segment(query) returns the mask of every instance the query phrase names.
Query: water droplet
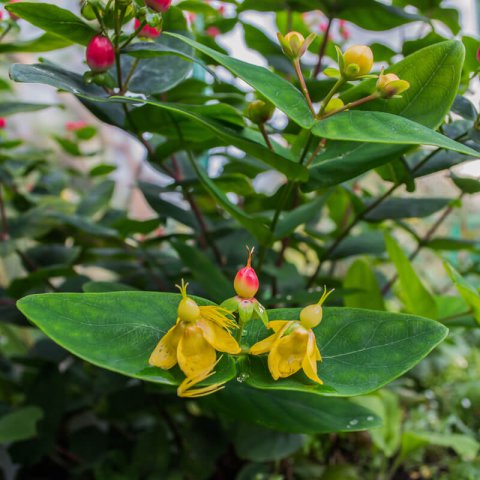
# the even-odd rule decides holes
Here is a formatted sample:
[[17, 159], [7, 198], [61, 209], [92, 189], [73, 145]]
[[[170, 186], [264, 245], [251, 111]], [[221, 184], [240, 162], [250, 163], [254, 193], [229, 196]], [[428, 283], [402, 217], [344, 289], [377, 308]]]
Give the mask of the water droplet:
[[472, 404], [470, 399], [468, 398], [463, 398], [461, 401], [461, 406], [466, 409], [471, 407]]
[[350, 429], [351, 427], [351, 425], [347, 425], [347, 427], [345, 428]]
[[353, 426], [358, 424], [360, 422], [356, 419], [353, 419], [348, 423]]
[[374, 419], [374, 417], [372, 416], [368, 416], [367, 419], [367, 421], [373, 421]]
[[237, 376], [237, 381], [240, 383], [242, 383], [249, 378], [249, 375], [245, 373], [241, 373], [241, 374]]
[[291, 299], [292, 301], [292, 295], [287, 295], [286, 298], [286, 300], [290, 301]]

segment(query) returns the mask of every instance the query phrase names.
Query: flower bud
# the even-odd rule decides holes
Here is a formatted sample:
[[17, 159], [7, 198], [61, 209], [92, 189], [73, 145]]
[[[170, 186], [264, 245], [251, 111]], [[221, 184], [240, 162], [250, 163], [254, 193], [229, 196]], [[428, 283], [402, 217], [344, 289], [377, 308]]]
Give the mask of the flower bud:
[[114, 48], [111, 42], [107, 37], [100, 35], [95, 35], [88, 45], [86, 51], [86, 59], [87, 63], [93, 72], [104, 72], [114, 65], [115, 59], [115, 53]]
[[409, 81], [401, 80], [396, 74], [390, 73], [384, 75], [382, 71], [377, 81], [376, 86], [377, 90], [381, 97], [388, 98], [393, 96], [398, 95], [407, 90], [410, 86]]
[[316, 37], [316, 34], [312, 33], [305, 39], [301, 33], [297, 32], [290, 32], [284, 36], [280, 33], [276, 33], [284, 53], [288, 58], [295, 61], [302, 57]]
[[[140, 37], [149, 38], [155, 38], [159, 37], [161, 33], [161, 29], [149, 26], [150, 25], [146, 25], [140, 30], [139, 35]], [[134, 24], [134, 29], [136, 30], [140, 27], [141, 23], [138, 19], [135, 19]]]
[[322, 306], [328, 296], [334, 291], [333, 289], [327, 292], [326, 287], [324, 287], [324, 291], [318, 303], [310, 305], [302, 309], [300, 313], [300, 321], [301, 325], [305, 328], [310, 329], [314, 328], [319, 325], [323, 317], [323, 310]]
[[152, 9], [158, 12], [164, 13], [169, 10], [170, 6], [171, 6], [172, 0], [145, 0], [145, 4]]
[[346, 50], [343, 56], [343, 62], [344, 64], [342, 70], [343, 75], [349, 79], [354, 79], [368, 74], [371, 70], [373, 66], [373, 54], [371, 50], [368, 46], [360, 45], [353, 46]]
[[327, 114], [331, 113], [343, 107], [344, 103], [340, 98], [336, 97], [330, 100], [326, 106], [323, 113]]
[[248, 117], [253, 123], [258, 124], [262, 124], [268, 122], [272, 117], [275, 110], [275, 106], [270, 102], [262, 100], [257, 100], [252, 102], [248, 105], [247, 112]]
[[234, 288], [237, 295], [243, 298], [250, 298], [254, 297], [257, 292], [259, 288], [259, 281], [255, 271], [251, 266], [251, 259], [254, 249], [249, 250], [249, 255], [247, 265], [238, 272], [235, 278], [234, 283]]

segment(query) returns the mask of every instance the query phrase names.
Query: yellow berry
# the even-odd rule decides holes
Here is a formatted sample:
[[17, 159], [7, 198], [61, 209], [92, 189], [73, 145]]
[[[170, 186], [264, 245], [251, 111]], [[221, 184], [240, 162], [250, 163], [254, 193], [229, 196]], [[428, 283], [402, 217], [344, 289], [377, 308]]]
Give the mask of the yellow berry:
[[355, 77], [366, 75], [370, 72], [373, 66], [373, 55], [372, 51], [368, 46], [362, 45], [355, 45], [346, 50], [343, 56], [345, 66], [344, 70], [346, 74]]
[[180, 302], [178, 306], [178, 317], [182, 320], [187, 322], [191, 322], [197, 320], [200, 316], [200, 310], [196, 302], [192, 299], [188, 297], [184, 297]]
[[312, 304], [302, 309], [300, 316], [300, 322], [303, 327], [309, 329], [316, 327], [321, 321], [323, 316], [323, 310], [321, 304]]

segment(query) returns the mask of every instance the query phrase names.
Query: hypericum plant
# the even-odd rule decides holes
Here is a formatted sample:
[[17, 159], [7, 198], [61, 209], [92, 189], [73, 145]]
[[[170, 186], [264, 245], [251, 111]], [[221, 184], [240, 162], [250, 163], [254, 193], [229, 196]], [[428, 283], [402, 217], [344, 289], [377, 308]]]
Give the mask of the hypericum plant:
[[[12, 65], [11, 76], [15, 81], [46, 84], [75, 96], [100, 121], [138, 140], [152, 169], [140, 167], [131, 177], [132, 199], [142, 194], [154, 212], [146, 221], [131, 216], [129, 204], [110, 206], [114, 185], [109, 164], [87, 165], [89, 129], [71, 129], [53, 137], [63, 154], [84, 165], [82, 175], [46, 167], [44, 153], [12, 150], [16, 140], [2, 141], [2, 192], [7, 208], [1, 226], [4, 250], [26, 269], [7, 282], [1, 305], [12, 319], [28, 324], [14, 306], [59, 345], [87, 362], [126, 376], [125, 380], [77, 361], [38, 366], [28, 357], [23, 361], [54, 398], [75, 397], [72, 409], [62, 410], [64, 421], [39, 435], [42, 446], [58, 436], [63, 445], [51, 445], [52, 458], [77, 459], [70, 454], [71, 417], [82, 404], [111, 427], [112, 444], [94, 475], [141, 477], [135, 466], [166, 429], [169, 441], [164, 449], [183, 470], [194, 469], [191, 442], [206, 430], [200, 423], [208, 420], [220, 431], [208, 453], [233, 442], [239, 457], [247, 458], [239, 439], [252, 423], [294, 435], [364, 430], [380, 424], [378, 401], [389, 396], [375, 391], [404, 375], [396, 384], [420, 399], [425, 383], [409, 370], [446, 337], [446, 325], [479, 325], [478, 269], [475, 242], [443, 227], [468, 197], [480, 191], [479, 181], [450, 170], [460, 163], [478, 157], [479, 119], [477, 108], [467, 98], [470, 81], [478, 75], [478, 39], [460, 35], [453, 8], [445, 14], [439, 3], [362, 1], [352, 2], [290, 2], [286, 11], [282, 2], [260, 0], [222, 3], [85, 0], [78, 14], [58, 7], [55, 2], [17, 2], [6, 9], [24, 21], [3, 21], [2, 52], [45, 51], [76, 45], [82, 53], [101, 39], [110, 54], [77, 73], [78, 67], [43, 60], [34, 65]], [[395, 49], [379, 43], [350, 46], [348, 22], [373, 32], [410, 25], [421, 21], [428, 33]], [[448, 170], [453, 194], [412, 195], [425, 176]], [[327, 445], [315, 438], [307, 458], [323, 458], [340, 447], [343, 457], [359, 446], [347, 435]], [[235, 46], [222, 36], [234, 29], [268, 68], [238, 60]], [[239, 275], [234, 298], [223, 304], [235, 318], [222, 309], [222, 302], [233, 295], [231, 281], [243, 260], [243, 245], [256, 245], [257, 254], [245, 267], [251, 282]], [[397, 469], [412, 436], [405, 435], [401, 453], [391, 453], [377, 433], [374, 444], [386, 452], [379, 469]], [[243, 12], [270, 11], [280, 35], [257, 28]], [[212, 456], [189, 476], [207, 479], [221, 462]], [[346, 459], [363, 479], [371, 477], [379, 462], [366, 465], [354, 457]], [[45, 33], [25, 42], [17, 36], [26, 20]], [[329, 308], [316, 303], [324, 284], [335, 287]], [[282, 465], [271, 447], [248, 458]], [[461, 273], [449, 267], [450, 281], [435, 256], [446, 253]], [[189, 295], [169, 292], [182, 276], [190, 282]], [[233, 437], [222, 415], [241, 422], [241, 432]], [[139, 403], [116, 413], [109, 407], [126, 399]], [[5, 114], [45, 106], [9, 104]], [[16, 392], [12, 400], [37, 405], [36, 398]], [[367, 394], [372, 406], [359, 406], [348, 398]], [[53, 417], [48, 398], [40, 403], [48, 425]], [[118, 451], [110, 452], [121, 430], [126, 432]], [[175, 391], [185, 397], [209, 396], [189, 403], [175, 397]], [[425, 367], [441, 365], [439, 349]], [[424, 250], [430, 250], [428, 270], [421, 265]], [[283, 433], [266, 430], [273, 444]], [[125, 423], [126, 410], [136, 422], [131, 429]], [[154, 475], [161, 477], [169, 467], [157, 466]], [[444, 294], [455, 283], [460, 295]], [[161, 179], [150, 177], [155, 169], [163, 172]], [[259, 466], [273, 473], [272, 463]], [[99, 270], [109, 281], [98, 281]], [[92, 398], [77, 397], [87, 390]], [[74, 464], [83, 472], [90, 467]]]

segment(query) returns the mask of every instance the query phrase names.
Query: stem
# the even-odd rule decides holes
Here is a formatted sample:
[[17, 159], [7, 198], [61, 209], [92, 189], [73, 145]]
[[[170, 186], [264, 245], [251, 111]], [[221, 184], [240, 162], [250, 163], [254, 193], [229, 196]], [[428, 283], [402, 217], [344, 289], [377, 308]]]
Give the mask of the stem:
[[319, 74], [321, 70], [322, 66], [322, 62], [326, 51], [326, 49], [328, 42], [330, 30], [334, 19], [329, 17], [327, 27], [324, 33], [324, 36], [321, 43], [319, 52], [318, 57], [319, 57], [315, 68], [312, 74], [312, 78], [316, 78]]
[[316, 116], [315, 108], [314, 107], [312, 103], [308, 89], [306, 85], [304, 77], [301, 68], [300, 61], [297, 57], [293, 62], [302, 90], [307, 101], [308, 105], [314, 116]]
[[469, 315], [473, 313], [473, 309], [471, 307], [469, 310], [459, 313], [455, 314], [445, 317], [439, 319], [438, 321], [442, 323], [447, 322], [454, 319]]
[[123, 95], [128, 89], [129, 84], [134, 74], [140, 60], [138, 57], [132, 64], [132, 65], [126, 79], [124, 84], [121, 90], [120, 95]]
[[122, 73], [120, 55], [120, 49], [119, 45], [120, 37], [120, 30], [119, 13], [116, 2], [114, 8], [114, 15], [115, 37], [115, 60], [117, 75], [117, 79], [118, 89], [123, 92], [122, 81]]
[[309, 158], [306, 163], [306, 167], [309, 167], [314, 160], [318, 155], [323, 148], [324, 148], [326, 143], [326, 139], [324, 138], [320, 140], [320, 141], [316, 148]]
[[4, 31], [0, 36], [0, 42], [5, 38], [12, 28], [12, 24], [9, 24]]
[[265, 128], [265, 124], [263, 123], [259, 123], [261, 124], [258, 124], [260, 130], [262, 134], [269, 149], [273, 151], [273, 147], [268, 135], [268, 134]]
[[332, 98], [339, 89], [345, 82], [345, 79], [341, 76], [334, 85], [323, 101], [319, 112], [319, 116], [323, 116], [326, 107]]
[[0, 234], [0, 241], [4, 241], [8, 239], [9, 237], [9, 232], [8, 221], [5, 207], [4, 203], [3, 192], [3, 188], [1, 184], [0, 185], [0, 208], [1, 226], [2, 228]]
[[122, 49], [129, 45], [138, 35], [143, 29], [146, 25], [148, 23], [144, 20], [140, 25], [125, 41], [120, 47], [120, 49]]
[[[450, 204], [444, 211], [437, 220], [427, 232], [424, 237], [421, 238], [416, 247], [414, 251], [409, 255], [409, 260], [412, 261], [417, 257], [423, 247], [424, 247], [428, 244], [432, 237], [448, 216], [452, 213], [455, 208], [454, 204]], [[388, 293], [397, 279], [398, 279], [398, 274], [395, 274], [387, 283], [382, 290], [382, 294], [384, 295]], [[463, 192], [458, 196], [457, 200], [461, 200], [465, 194], [465, 192]]]
[[343, 111], [347, 110], [366, 103], [368, 102], [379, 98], [377, 94], [375, 93], [372, 94], [347, 104], [338, 109], [323, 115], [321, 117], [322, 120], [332, 116]]

